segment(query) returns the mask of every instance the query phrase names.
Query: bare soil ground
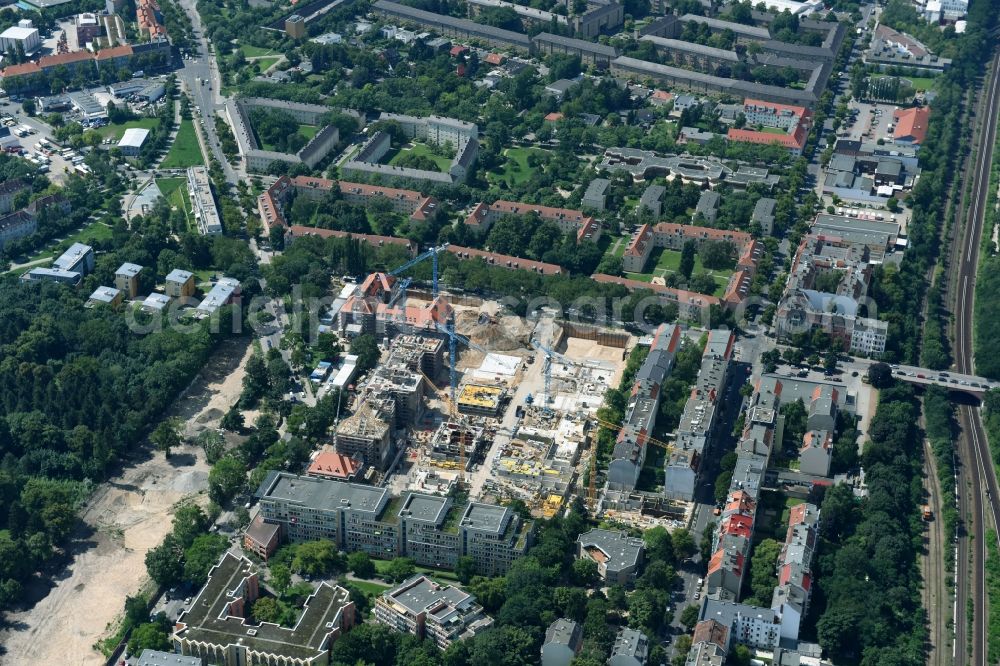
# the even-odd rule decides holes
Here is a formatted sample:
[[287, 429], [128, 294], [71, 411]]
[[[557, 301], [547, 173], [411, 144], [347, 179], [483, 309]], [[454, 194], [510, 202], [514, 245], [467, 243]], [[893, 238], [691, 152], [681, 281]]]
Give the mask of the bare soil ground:
[[[94, 492], [81, 516], [83, 523], [70, 548], [71, 562], [62, 570], [50, 576], [51, 583], [40, 580], [35, 589], [27, 590], [29, 598], [38, 600], [31, 608], [8, 615], [8, 626], [0, 634], [0, 662], [6, 666], [45, 664], [81, 665], [104, 664], [104, 658], [93, 646], [117, 627], [127, 595], [137, 594], [148, 581], [144, 561], [146, 552], [160, 543], [171, 527], [171, 517], [176, 507], [185, 500], [207, 503], [208, 466], [200, 448], [188, 444], [172, 452], [170, 460], [148, 449], [139, 453], [128, 468]], [[194, 382], [176, 402], [170, 415], [183, 419], [185, 435], [192, 438], [205, 428], [216, 427], [223, 414], [238, 399], [247, 360], [254, 349], [247, 338], [226, 342]], [[249, 423], [255, 416], [247, 413]]]
[[75, 556], [70, 564], [56, 576], [55, 585], [32, 609], [8, 615], [11, 626], [0, 637], [6, 652], [1, 661], [12, 666], [23, 664], [104, 664], [104, 657], [94, 649], [94, 644], [112, 630], [121, 614], [126, 596], [137, 592], [147, 580], [144, 562], [146, 552], [160, 543], [171, 527], [170, 517], [177, 503], [189, 498], [196, 499], [207, 487], [208, 467], [200, 450], [188, 445], [174, 452], [168, 461], [159, 452], [98, 488], [81, 517], [86, 524], [73, 546]]

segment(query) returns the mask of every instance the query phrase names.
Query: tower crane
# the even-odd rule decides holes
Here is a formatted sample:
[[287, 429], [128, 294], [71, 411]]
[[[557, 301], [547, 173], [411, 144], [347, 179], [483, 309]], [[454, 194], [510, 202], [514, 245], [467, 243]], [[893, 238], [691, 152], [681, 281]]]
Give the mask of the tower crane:
[[[416, 265], [429, 258], [433, 258], [433, 268], [432, 289], [433, 297], [437, 298], [439, 292], [438, 269], [438, 254], [446, 250], [449, 245], [446, 243], [439, 246], [431, 248], [398, 267], [389, 272], [388, 275], [396, 277]], [[410, 276], [402, 279], [389, 301], [390, 305], [394, 304], [406, 290], [413, 280]]]
[[[455, 329], [454, 316], [449, 317], [447, 326], [436, 323], [436, 329], [448, 336], [449, 344], [449, 377], [450, 391], [449, 410], [453, 418], [457, 418], [457, 380], [456, 357], [456, 347], [459, 342], [468, 347], [487, 354], [491, 352], [462, 335], [457, 333]], [[459, 443], [459, 484], [463, 483], [466, 462], [465, 457], [464, 444]]]
[[552, 359], [554, 358], [566, 365], [571, 366], [579, 365], [578, 363], [556, 352], [550, 348], [537, 342], [532, 340], [530, 345], [545, 355], [544, 374], [544, 386], [545, 398], [543, 401], [543, 408], [546, 413], [551, 413], [551, 409], [548, 404], [553, 401], [551, 390], [551, 381]]
[[[590, 467], [587, 494], [587, 502], [590, 509], [593, 510], [596, 504], [596, 466], [598, 447], [598, 440], [596, 436], [592, 440], [591, 446]], [[674, 450], [673, 446], [644, 433], [639, 433], [637, 439], [637, 443], [641, 446], [648, 443], [664, 449], [668, 452]], [[625, 425], [612, 423], [595, 416], [594, 418], [599, 425], [615, 432], [621, 431]]]

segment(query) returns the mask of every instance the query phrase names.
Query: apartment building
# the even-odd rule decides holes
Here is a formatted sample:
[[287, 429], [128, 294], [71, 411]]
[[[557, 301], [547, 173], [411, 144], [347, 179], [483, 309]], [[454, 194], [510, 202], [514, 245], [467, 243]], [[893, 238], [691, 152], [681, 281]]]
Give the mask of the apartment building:
[[195, 218], [199, 232], [203, 235], [222, 234], [222, 224], [218, 209], [212, 192], [208, 169], [203, 166], [194, 166], [187, 169], [187, 178], [188, 192], [192, 201]]
[[665, 462], [664, 497], [692, 501], [698, 482], [703, 456], [714, 430], [716, 417], [721, 407], [719, 403], [724, 392], [736, 336], [727, 329], [710, 330], [697, 380], [685, 405], [678, 427], [673, 449], [669, 453]]
[[193, 295], [195, 291], [195, 283], [194, 276], [191, 272], [180, 269], [174, 269], [166, 276], [165, 283], [165, 291], [167, 296], [173, 298], [180, 298], [189, 297]]
[[250, 620], [250, 609], [261, 594], [261, 584], [257, 568], [249, 559], [227, 552], [210, 571], [207, 581], [188, 608], [182, 612], [175, 625], [171, 640], [177, 653], [221, 666], [244, 666], [251, 663], [262, 666], [328, 666], [331, 645], [355, 624], [355, 605], [346, 589], [322, 581], [306, 600], [299, 618], [294, 627], [289, 628], [273, 623], [254, 624]]
[[624, 626], [619, 630], [614, 643], [610, 657], [607, 662], [608, 666], [645, 666], [649, 652], [649, 639], [644, 633]]
[[546, 630], [545, 637], [541, 650], [541, 666], [569, 666], [582, 648], [583, 626], [572, 620], [564, 618], [558, 618]]
[[526, 553], [532, 538], [533, 522], [521, 520], [510, 508], [474, 502], [457, 506], [450, 498], [412, 492], [400, 497], [392, 497], [387, 489], [272, 471], [257, 491], [263, 520], [267, 523], [279, 525], [284, 538], [293, 542], [327, 538], [347, 552], [362, 551], [378, 559], [389, 559], [399, 556], [409, 557], [422, 566], [453, 568], [460, 556], [472, 556], [479, 574], [494, 576], [504, 574], [514, 560]]
[[729, 601], [706, 599], [702, 606], [699, 621], [713, 620], [723, 627], [728, 628], [730, 645], [741, 644], [752, 648], [771, 649], [778, 647], [781, 636], [780, 631], [781, 626], [779, 617], [773, 610]]
[[[842, 341], [853, 353], [881, 354], [884, 350], [887, 323], [863, 316], [862, 304], [868, 293], [872, 270], [869, 261], [870, 249], [864, 244], [850, 242], [839, 238], [812, 234], [803, 238], [795, 255], [787, 284], [775, 316], [775, 327], [778, 337], [787, 339], [797, 334], [808, 334], [817, 329], [824, 330], [834, 338]], [[821, 287], [828, 289], [833, 282], [836, 287], [831, 291], [822, 291]]]
[[681, 342], [681, 328], [671, 324], [663, 324], [656, 330], [648, 355], [638, 371], [630, 396], [623, 427], [619, 432], [608, 469], [608, 487], [613, 490], [628, 491], [635, 488], [645, 458], [648, 439], [652, 435], [659, 409], [660, 397], [660, 387], [672, 370], [675, 358]]
[[115, 271], [115, 287], [124, 293], [127, 298], [131, 299], [137, 296], [139, 288], [138, 277], [143, 267], [136, 264], [125, 262]]
[[530, 214], [536, 214], [541, 220], [555, 223], [563, 234], [575, 234], [578, 241], [587, 240], [598, 242], [602, 230], [596, 219], [580, 211], [505, 200], [497, 200], [491, 204], [483, 203], [477, 204], [465, 220], [465, 224], [481, 232], [488, 231], [494, 222], [505, 216], [512, 216], [522, 218]]
[[791, 507], [786, 537], [778, 561], [778, 584], [773, 593], [771, 609], [780, 616], [780, 634], [782, 639], [793, 641], [798, 639], [801, 622], [806, 615], [814, 583], [811, 565], [817, 544], [820, 513], [819, 508], [809, 502]]
[[455, 641], [470, 638], [492, 626], [493, 620], [484, 614], [482, 609], [473, 596], [453, 586], [439, 584], [424, 575], [416, 575], [397, 587], [386, 591], [376, 599], [374, 611], [375, 621], [398, 632], [410, 634], [431, 641], [440, 649], [444, 650]]

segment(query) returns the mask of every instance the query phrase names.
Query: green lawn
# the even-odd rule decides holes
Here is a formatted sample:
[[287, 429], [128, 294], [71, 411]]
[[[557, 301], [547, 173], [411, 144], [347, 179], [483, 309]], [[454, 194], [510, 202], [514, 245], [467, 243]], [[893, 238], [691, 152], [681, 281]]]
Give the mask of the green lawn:
[[271, 49], [267, 49], [249, 45], [242, 45], [238, 47], [244, 54], [247, 58], [254, 57], [266, 56], [275, 52]]
[[360, 589], [364, 593], [374, 596], [378, 596], [391, 587], [388, 585], [372, 582], [352, 580], [350, 584]]
[[319, 130], [319, 127], [315, 125], [300, 124], [299, 126], [298, 133], [303, 136], [310, 140], [315, 137]]
[[901, 77], [910, 81], [914, 89], [918, 91], [928, 91], [934, 89], [936, 82], [936, 78], [928, 77]]
[[186, 119], [181, 122], [176, 138], [168, 153], [159, 166], [164, 169], [186, 168], [190, 166], [203, 165], [204, 161], [192, 119]]
[[117, 141], [121, 139], [126, 129], [135, 128], [153, 129], [158, 126], [158, 118], [143, 117], [120, 124], [111, 124], [93, 130], [105, 138], [111, 138]]
[[[454, 573], [449, 571], [417, 566], [415, 568], [416, 573], [425, 574], [432, 578], [445, 580], [451, 582], [458, 580]], [[373, 559], [372, 561], [375, 566], [377, 572], [380, 574], [386, 571], [390, 564], [390, 560], [379, 560]]]
[[189, 228], [194, 228], [193, 207], [190, 201], [186, 185], [187, 179], [183, 177], [176, 177], [172, 178], [161, 178], [156, 180], [157, 185], [164, 197], [172, 207], [175, 207], [183, 211], [187, 220]]
[[783, 135], [789, 133], [785, 130], [780, 128], [770, 127], [761, 127], [760, 132], [765, 133], [778, 134]]
[[400, 149], [388, 162], [391, 165], [395, 165], [404, 155], [411, 154], [427, 157], [434, 161], [440, 172], [447, 173], [451, 165], [452, 159], [438, 155], [432, 152], [430, 147], [425, 144], [417, 142], [412, 142], [409, 147]]
[[[625, 273], [626, 278], [650, 283], [653, 277], [663, 277], [667, 274], [678, 272], [682, 252], [665, 249], [661, 250], [657, 249], [652, 252], [646, 267], [648, 272], [640, 273]], [[722, 296], [731, 274], [731, 271], [709, 271], [704, 268], [701, 262], [700, 256], [696, 254], [695, 259], [695, 265], [692, 275], [705, 272], [711, 275], [717, 284], [717, 288], [712, 296]]]
[[28, 258], [24, 263], [55, 257], [63, 252], [76, 242], [88, 244], [98, 241], [110, 240], [112, 235], [112, 227], [97, 221], [57, 243], [51, 245]]
[[266, 57], [261, 57], [257, 58], [252, 62], [256, 62], [259, 67], [259, 71], [263, 73], [280, 60], [282, 58], [279, 56], [268, 56]]
[[489, 176], [496, 180], [504, 181], [510, 187], [519, 185], [530, 180], [534, 175], [537, 169], [529, 166], [527, 162], [529, 155], [533, 153], [540, 155], [547, 154], [546, 150], [531, 148], [516, 147], [507, 149], [503, 153], [507, 160], [503, 167], [490, 172]]

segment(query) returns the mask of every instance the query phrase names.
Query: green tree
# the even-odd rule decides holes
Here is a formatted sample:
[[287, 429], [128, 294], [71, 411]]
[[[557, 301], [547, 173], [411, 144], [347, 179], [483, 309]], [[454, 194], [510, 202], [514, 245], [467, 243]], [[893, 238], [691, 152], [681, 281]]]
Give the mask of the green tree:
[[231, 454], [220, 459], [213, 467], [209, 474], [209, 496], [212, 500], [221, 505], [228, 501], [243, 488], [246, 482], [246, 469], [244, 463]]
[[128, 643], [128, 650], [130, 654], [139, 654], [145, 649], [166, 651], [171, 649], [172, 645], [168, 634], [160, 622], [149, 622], [141, 624], [133, 629], [131, 636]]
[[255, 621], [259, 623], [264, 622], [279, 624], [284, 611], [279, 601], [272, 597], [259, 597], [253, 604], [251, 608], [251, 615]]
[[206, 580], [210, 570], [218, 561], [227, 548], [228, 542], [223, 536], [216, 534], [206, 534], [197, 537], [189, 548], [184, 552], [184, 579], [195, 587], [201, 587]]
[[372, 335], [368, 334], [363, 334], [353, 340], [350, 347], [350, 353], [358, 356], [357, 367], [359, 373], [363, 373], [373, 368], [378, 364], [381, 354], [376, 341]]
[[172, 536], [181, 549], [187, 549], [197, 537], [207, 531], [211, 523], [210, 519], [198, 505], [191, 503], [186, 503], [179, 507], [175, 512], [172, 524]]
[[207, 462], [214, 465], [222, 456], [225, 446], [225, 440], [221, 434], [215, 430], [206, 430], [199, 434], [196, 441], [204, 450]]
[[775, 574], [775, 569], [782, 545], [773, 539], [764, 539], [755, 546], [751, 560], [751, 587], [752, 595], [748, 603], [760, 606], [766, 606], [770, 603], [774, 587], [777, 581]]
[[582, 558], [574, 561], [572, 566], [573, 578], [575, 583], [583, 587], [589, 587], [597, 582], [599, 576], [597, 563], [593, 560], [589, 558]]
[[368, 554], [362, 551], [356, 551], [349, 554], [347, 558], [347, 563], [348, 567], [355, 576], [359, 578], [368, 579], [373, 578], [376, 572], [375, 566]]
[[695, 553], [697, 549], [690, 531], [685, 528], [681, 528], [672, 532], [672, 544], [676, 561], [683, 561]]
[[176, 419], [170, 418], [162, 421], [149, 437], [157, 450], [164, 452], [165, 456], [169, 458], [171, 449], [178, 447], [181, 443], [181, 439], [179, 431], [179, 423]]
[[314, 576], [323, 576], [334, 572], [343, 566], [335, 544], [331, 541], [326, 539], [309, 541], [298, 544], [295, 549], [295, 555], [292, 561], [292, 568], [301, 573]]
[[236, 433], [242, 431], [244, 424], [244, 416], [238, 408], [237, 405], [233, 405], [225, 414], [220, 422], [220, 426], [225, 430]]
[[698, 606], [692, 604], [685, 607], [682, 612], [680, 617], [680, 621], [690, 632], [697, 623], [700, 614], [700, 610]]
[[465, 555], [458, 558], [455, 568], [455, 573], [458, 578], [464, 585], [468, 584], [476, 573], [476, 567], [474, 559], [470, 556]]
[[184, 564], [181, 557], [183, 552], [172, 535], [168, 535], [162, 544], [151, 549], [145, 554], [145, 563], [147, 572], [155, 582], [164, 587], [172, 587], [181, 581], [184, 571]]
[[682, 248], [680, 261], [678, 271], [685, 279], [690, 279], [695, 266], [695, 260], [697, 252], [697, 245], [693, 240], [689, 240], [684, 243]]
[[415, 566], [413, 562], [410, 558], [402, 557], [395, 557], [388, 565], [382, 575], [388, 580], [392, 582], [399, 583], [404, 581], [415, 573]]
[[291, 583], [291, 572], [288, 566], [280, 563], [277, 563], [270, 567], [270, 581], [276, 591], [283, 596], [288, 589]]

